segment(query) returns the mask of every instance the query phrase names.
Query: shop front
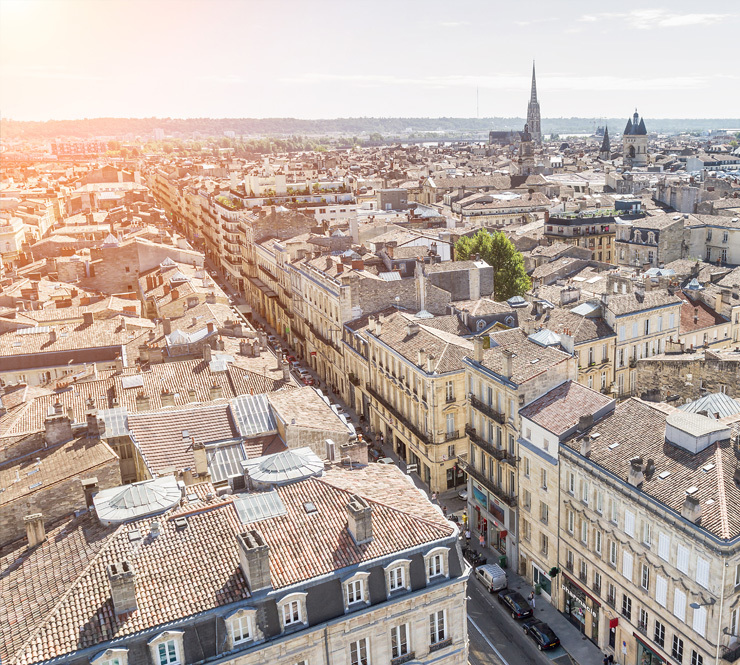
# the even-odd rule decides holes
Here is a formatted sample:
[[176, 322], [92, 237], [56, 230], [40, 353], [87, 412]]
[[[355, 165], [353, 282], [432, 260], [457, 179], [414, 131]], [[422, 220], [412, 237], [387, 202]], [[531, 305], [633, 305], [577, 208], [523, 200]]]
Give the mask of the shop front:
[[563, 593], [563, 612], [568, 620], [586, 636], [598, 646], [599, 627], [600, 603], [566, 575], [562, 574], [561, 588]]
[[657, 653], [645, 642], [636, 634], [634, 634], [637, 644], [637, 665], [663, 665], [669, 662]]
[[539, 585], [541, 593], [549, 603], [551, 601], [552, 589], [552, 582], [550, 577], [536, 564], [532, 561], [532, 577], [534, 585]]
[[500, 504], [494, 496], [490, 494], [480, 485], [474, 481], [471, 482], [472, 492], [471, 501], [472, 505], [471, 516], [471, 527], [478, 537], [483, 536], [484, 545], [496, 551], [500, 558], [498, 562], [507, 565], [510, 560], [516, 563], [516, 544], [514, 536], [507, 527], [507, 512], [509, 512], [509, 524], [513, 524], [516, 518], [515, 514]]

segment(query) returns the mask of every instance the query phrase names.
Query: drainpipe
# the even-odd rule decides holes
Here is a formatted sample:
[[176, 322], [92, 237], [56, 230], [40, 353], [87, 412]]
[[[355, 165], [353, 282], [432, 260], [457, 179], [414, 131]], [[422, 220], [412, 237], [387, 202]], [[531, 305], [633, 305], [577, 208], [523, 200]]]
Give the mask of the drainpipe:
[[724, 601], [725, 597], [725, 586], [727, 569], [729, 565], [726, 559], [724, 559], [722, 582], [720, 597], [717, 632], [716, 647], [715, 665], [719, 665], [720, 655], [719, 657], [720, 650], [721, 628]]

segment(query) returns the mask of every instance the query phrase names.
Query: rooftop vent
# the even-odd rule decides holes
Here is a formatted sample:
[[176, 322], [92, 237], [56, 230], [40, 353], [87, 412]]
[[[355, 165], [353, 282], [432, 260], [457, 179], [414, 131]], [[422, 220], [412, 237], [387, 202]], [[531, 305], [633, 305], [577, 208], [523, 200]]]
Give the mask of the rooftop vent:
[[313, 502], [308, 501], [303, 504], [306, 514], [312, 514], [318, 512], [318, 510], [316, 506]]

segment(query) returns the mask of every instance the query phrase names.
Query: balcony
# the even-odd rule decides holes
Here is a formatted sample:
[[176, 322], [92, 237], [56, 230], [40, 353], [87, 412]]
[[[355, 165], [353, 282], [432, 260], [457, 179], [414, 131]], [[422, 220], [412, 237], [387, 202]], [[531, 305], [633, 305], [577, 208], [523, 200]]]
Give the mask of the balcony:
[[405, 663], [415, 659], [415, 652], [412, 651], [408, 653], [391, 659], [391, 665], [401, 665]]
[[460, 438], [460, 434], [459, 430], [454, 430], [456, 431], [446, 432], [445, 435], [445, 441], [452, 441], [457, 439]]
[[733, 663], [740, 659], [740, 641], [731, 647], [724, 647], [726, 650], [722, 657], [727, 662]]
[[595, 583], [592, 585], [592, 589], [596, 595], [600, 596], [601, 594], [601, 585]]
[[615, 608], [616, 604], [616, 597], [614, 596], [608, 596], [607, 595], [606, 602], [611, 608]]
[[470, 397], [470, 403], [474, 408], [488, 417], [502, 425], [506, 423], [506, 419], [505, 414], [497, 411], [490, 406], [481, 401], [480, 399], [471, 394]]
[[496, 446], [477, 435], [476, 430], [469, 425], [465, 425], [465, 431], [471, 441], [481, 448], [486, 452], [497, 459], [512, 466], [516, 467], [516, 457], [505, 449], [496, 447]]
[[351, 373], [348, 373], [347, 377], [351, 384], [355, 386], [359, 386], [360, 385], [360, 381], [359, 379], [354, 373], [350, 372]]
[[638, 631], [647, 636], [648, 627], [647, 623], [645, 623], [638, 621], [636, 627]]
[[578, 576], [579, 580], [585, 584], [587, 584], [588, 580], [587, 575], [588, 574], [580, 572]]
[[368, 383], [366, 383], [366, 388], [369, 394], [373, 397], [388, 411], [393, 415], [396, 420], [408, 429], [422, 442], [428, 445], [432, 443], [429, 437], [425, 434], [402, 414], [374, 388]]
[[452, 645], [452, 639], [451, 637], [444, 640], [435, 643], [430, 645], [429, 650], [430, 653], [435, 652], [442, 649]]
[[467, 473], [510, 507], [515, 508], [517, 504], [517, 497], [506, 493], [501, 488], [497, 486], [481, 472], [476, 469], [465, 460], [458, 458], [458, 465]]
[[568, 571], [573, 572], [573, 561], [570, 561], [566, 560], [565, 565], [565, 567]]
[[339, 351], [338, 346], [330, 339], [323, 335], [317, 327], [310, 322], [306, 322], [308, 327], [314, 337], [325, 345], [333, 348], [337, 351]]

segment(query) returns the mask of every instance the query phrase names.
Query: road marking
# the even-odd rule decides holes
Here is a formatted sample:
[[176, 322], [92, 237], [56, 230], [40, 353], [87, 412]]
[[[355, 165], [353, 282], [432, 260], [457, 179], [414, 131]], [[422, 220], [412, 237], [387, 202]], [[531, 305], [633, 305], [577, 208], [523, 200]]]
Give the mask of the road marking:
[[499, 651], [470, 616], [468, 615], [468, 620], [479, 633], [488, 645], [497, 655], [504, 665], [509, 665], [509, 664]]

